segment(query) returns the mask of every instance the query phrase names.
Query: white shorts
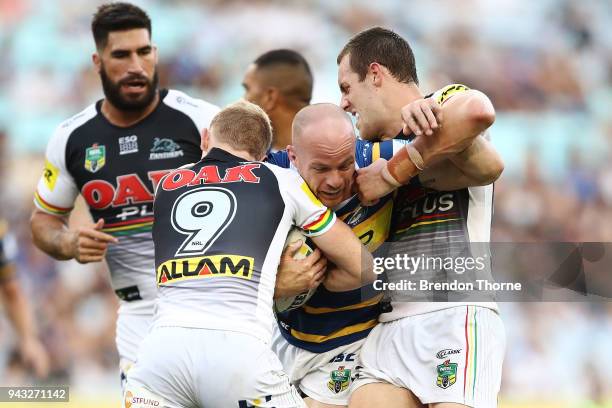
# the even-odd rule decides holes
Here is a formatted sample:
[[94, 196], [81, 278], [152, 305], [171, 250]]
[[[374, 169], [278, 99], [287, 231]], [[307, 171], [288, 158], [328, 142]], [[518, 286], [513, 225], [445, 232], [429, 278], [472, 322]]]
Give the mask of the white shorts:
[[181, 327], [155, 327], [141, 344], [136, 363], [129, 372], [125, 396], [125, 406], [133, 408], [140, 407], [228, 407], [245, 408], [249, 407], [306, 408], [305, 404], [283, 371], [279, 360], [265, 343], [253, 336], [237, 332]]
[[359, 363], [360, 350], [365, 339], [322, 353], [315, 353], [302, 349], [291, 344], [283, 337], [279, 329], [275, 326], [273, 334], [272, 349], [278, 356], [283, 366], [284, 371], [288, 374], [291, 382], [307, 396], [319, 402], [334, 405], [348, 405], [350, 387], [356, 367]]
[[361, 354], [361, 365], [352, 389], [374, 382], [386, 382], [409, 390], [416, 395], [423, 404], [449, 402], [480, 408], [496, 407], [501, 380], [502, 365], [505, 351], [505, 331], [499, 315], [491, 309], [475, 306], [459, 306], [378, 324], [370, 333], [363, 346]]
[[[122, 307], [119, 309], [116, 326], [116, 344], [120, 360], [119, 364], [122, 392], [124, 390], [127, 372], [134, 363], [140, 346], [145, 337], [148, 333], [153, 320], [154, 310], [154, 301], [147, 300], [139, 301], [144, 306], [137, 311], [132, 312], [132, 310]], [[145, 309], [151, 313], [143, 313]]]

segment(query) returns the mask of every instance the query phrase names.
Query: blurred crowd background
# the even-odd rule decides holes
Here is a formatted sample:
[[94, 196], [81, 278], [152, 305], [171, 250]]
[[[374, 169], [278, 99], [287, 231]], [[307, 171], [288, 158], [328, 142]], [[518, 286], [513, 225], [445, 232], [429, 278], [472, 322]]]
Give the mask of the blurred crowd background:
[[[366, 1], [161, 0], [134, 2], [146, 8], [153, 21], [153, 39], [159, 48], [161, 85], [179, 89], [222, 106], [242, 96], [241, 81], [248, 64], [264, 51], [285, 46], [303, 52], [315, 72], [314, 102], [340, 102], [336, 78], [336, 55], [352, 34], [376, 24], [391, 28], [408, 39], [415, 53], [422, 91], [432, 91], [450, 83], [462, 83], [487, 93], [497, 109], [497, 120], [490, 132], [494, 143], [504, 157], [506, 169], [495, 188], [494, 241], [515, 242], [612, 242], [612, 53], [612, 4], [607, 0], [508, 0]], [[73, 398], [90, 398], [102, 406], [119, 399], [119, 380], [114, 342], [115, 297], [109, 288], [106, 266], [53, 261], [32, 245], [28, 225], [34, 187], [41, 173], [45, 146], [55, 126], [103, 96], [90, 60], [94, 46], [88, 26], [98, 1], [0, 0], [0, 215], [9, 221], [16, 244], [19, 278], [33, 304], [41, 336], [51, 355], [52, 369], [48, 384], [71, 384]], [[501, 304], [508, 337], [501, 396], [502, 406], [607, 406], [612, 400], [612, 383], [607, 355], [612, 343], [612, 302]], [[5, 320], [0, 325], [0, 385], [34, 383], [15, 353], [15, 338]], [[71, 221], [77, 223], [89, 217], [80, 207]]]

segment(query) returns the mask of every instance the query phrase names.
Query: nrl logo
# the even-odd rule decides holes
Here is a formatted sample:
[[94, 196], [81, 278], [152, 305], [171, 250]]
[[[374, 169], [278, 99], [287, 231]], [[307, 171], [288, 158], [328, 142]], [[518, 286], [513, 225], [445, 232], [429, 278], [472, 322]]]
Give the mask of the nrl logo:
[[440, 350], [436, 355], [437, 358], [439, 359], [443, 359], [450, 355], [459, 354], [461, 351], [461, 349], [442, 349], [444, 350]]
[[456, 381], [456, 377], [458, 364], [456, 363], [450, 363], [450, 360], [446, 360], [443, 364], [437, 366], [437, 379], [436, 383], [438, 387], [445, 389], [453, 385]]
[[105, 146], [94, 143], [92, 147], [86, 148], [85, 155], [85, 161], [84, 166], [87, 171], [94, 173], [100, 170], [105, 164]]
[[349, 387], [351, 380], [351, 369], [345, 369], [344, 366], [339, 366], [338, 370], [333, 370], [330, 375], [330, 379], [327, 385], [329, 390], [337, 394], [345, 390]]

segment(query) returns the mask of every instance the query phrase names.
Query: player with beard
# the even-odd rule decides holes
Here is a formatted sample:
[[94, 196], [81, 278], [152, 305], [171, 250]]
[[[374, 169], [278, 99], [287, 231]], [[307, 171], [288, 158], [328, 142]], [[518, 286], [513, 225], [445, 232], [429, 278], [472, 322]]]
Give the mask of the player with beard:
[[[341, 107], [358, 117], [357, 126], [365, 140], [404, 138], [412, 141], [389, 161], [379, 160], [368, 168], [360, 170], [356, 180], [362, 200], [373, 201], [400, 187], [395, 197], [390, 234], [393, 253], [433, 258], [466, 259], [484, 255], [484, 273], [490, 273], [490, 259], [487, 255], [492, 211], [492, 183], [501, 173], [503, 165], [489, 142], [482, 137], [450, 140], [461, 133], [475, 135], [485, 131], [495, 121], [494, 109], [486, 96], [461, 85], [448, 86], [424, 98], [418, 86], [414, 57], [408, 43], [394, 32], [378, 27], [356, 34], [338, 55], [338, 81], [342, 94]], [[419, 407], [424, 405], [434, 408], [471, 407], [495, 407], [500, 386], [505, 340], [504, 329], [495, 303], [486, 295], [466, 299], [465, 293], [446, 293], [441, 301], [431, 301], [430, 293], [416, 293], [414, 297], [396, 290], [390, 294], [391, 302], [379, 318], [380, 324], [371, 331], [362, 348], [361, 365], [350, 402], [350, 407]], [[395, 270], [387, 271], [391, 282], [404, 278], [443, 279], [457, 279], [460, 275], [449, 266], [421, 267], [409, 271]]]
[[[134, 361], [139, 344], [148, 330], [156, 294], [152, 231], [154, 190], [160, 179], [171, 170], [189, 163], [197, 162], [201, 158], [200, 135], [219, 108], [175, 90], [158, 90], [157, 50], [151, 41], [151, 21], [143, 10], [128, 3], [110, 3], [99, 7], [91, 22], [96, 48], [92, 61], [100, 77], [105, 97], [59, 125], [47, 146], [45, 168], [35, 193], [35, 208], [31, 220], [31, 228], [35, 245], [57, 260], [75, 259], [81, 263], [99, 262], [106, 258], [111, 274], [112, 286], [120, 300], [116, 337], [123, 386], [126, 371]], [[94, 222], [74, 228], [68, 227], [68, 218], [79, 192], [87, 203]]]

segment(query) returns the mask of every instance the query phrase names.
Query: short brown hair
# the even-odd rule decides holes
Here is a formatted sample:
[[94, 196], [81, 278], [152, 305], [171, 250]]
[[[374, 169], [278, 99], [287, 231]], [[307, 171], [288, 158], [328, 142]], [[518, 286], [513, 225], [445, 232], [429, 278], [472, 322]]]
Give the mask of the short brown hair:
[[108, 40], [108, 36], [110, 32], [142, 28], [147, 29], [150, 38], [152, 32], [150, 19], [146, 12], [140, 8], [132, 4], [124, 2], [114, 2], [101, 5], [97, 10], [93, 17], [91, 27], [95, 43], [97, 48], [101, 49], [105, 48]]
[[258, 106], [244, 100], [241, 100], [227, 106], [215, 115], [210, 124], [210, 130], [214, 138], [220, 142], [225, 143], [238, 150], [246, 151], [255, 158], [263, 158], [270, 147], [272, 139], [272, 128], [267, 114]]
[[267, 52], [259, 56], [254, 62], [258, 71], [269, 71], [269, 75], [266, 78], [270, 85], [278, 88], [281, 93], [285, 96], [288, 104], [293, 105], [300, 108], [309, 104], [312, 98], [313, 80], [312, 72], [308, 63], [302, 55], [296, 51], [289, 49], [276, 49]]
[[414, 55], [407, 41], [393, 31], [380, 27], [375, 27], [359, 33], [352, 37], [339, 54], [337, 58], [337, 62], [339, 65], [344, 56], [349, 55], [351, 69], [359, 75], [360, 81], [364, 80], [368, 71], [369, 65], [374, 62], [385, 66], [398, 81], [405, 83], [413, 82], [418, 84], [418, 79], [417, 75]]

